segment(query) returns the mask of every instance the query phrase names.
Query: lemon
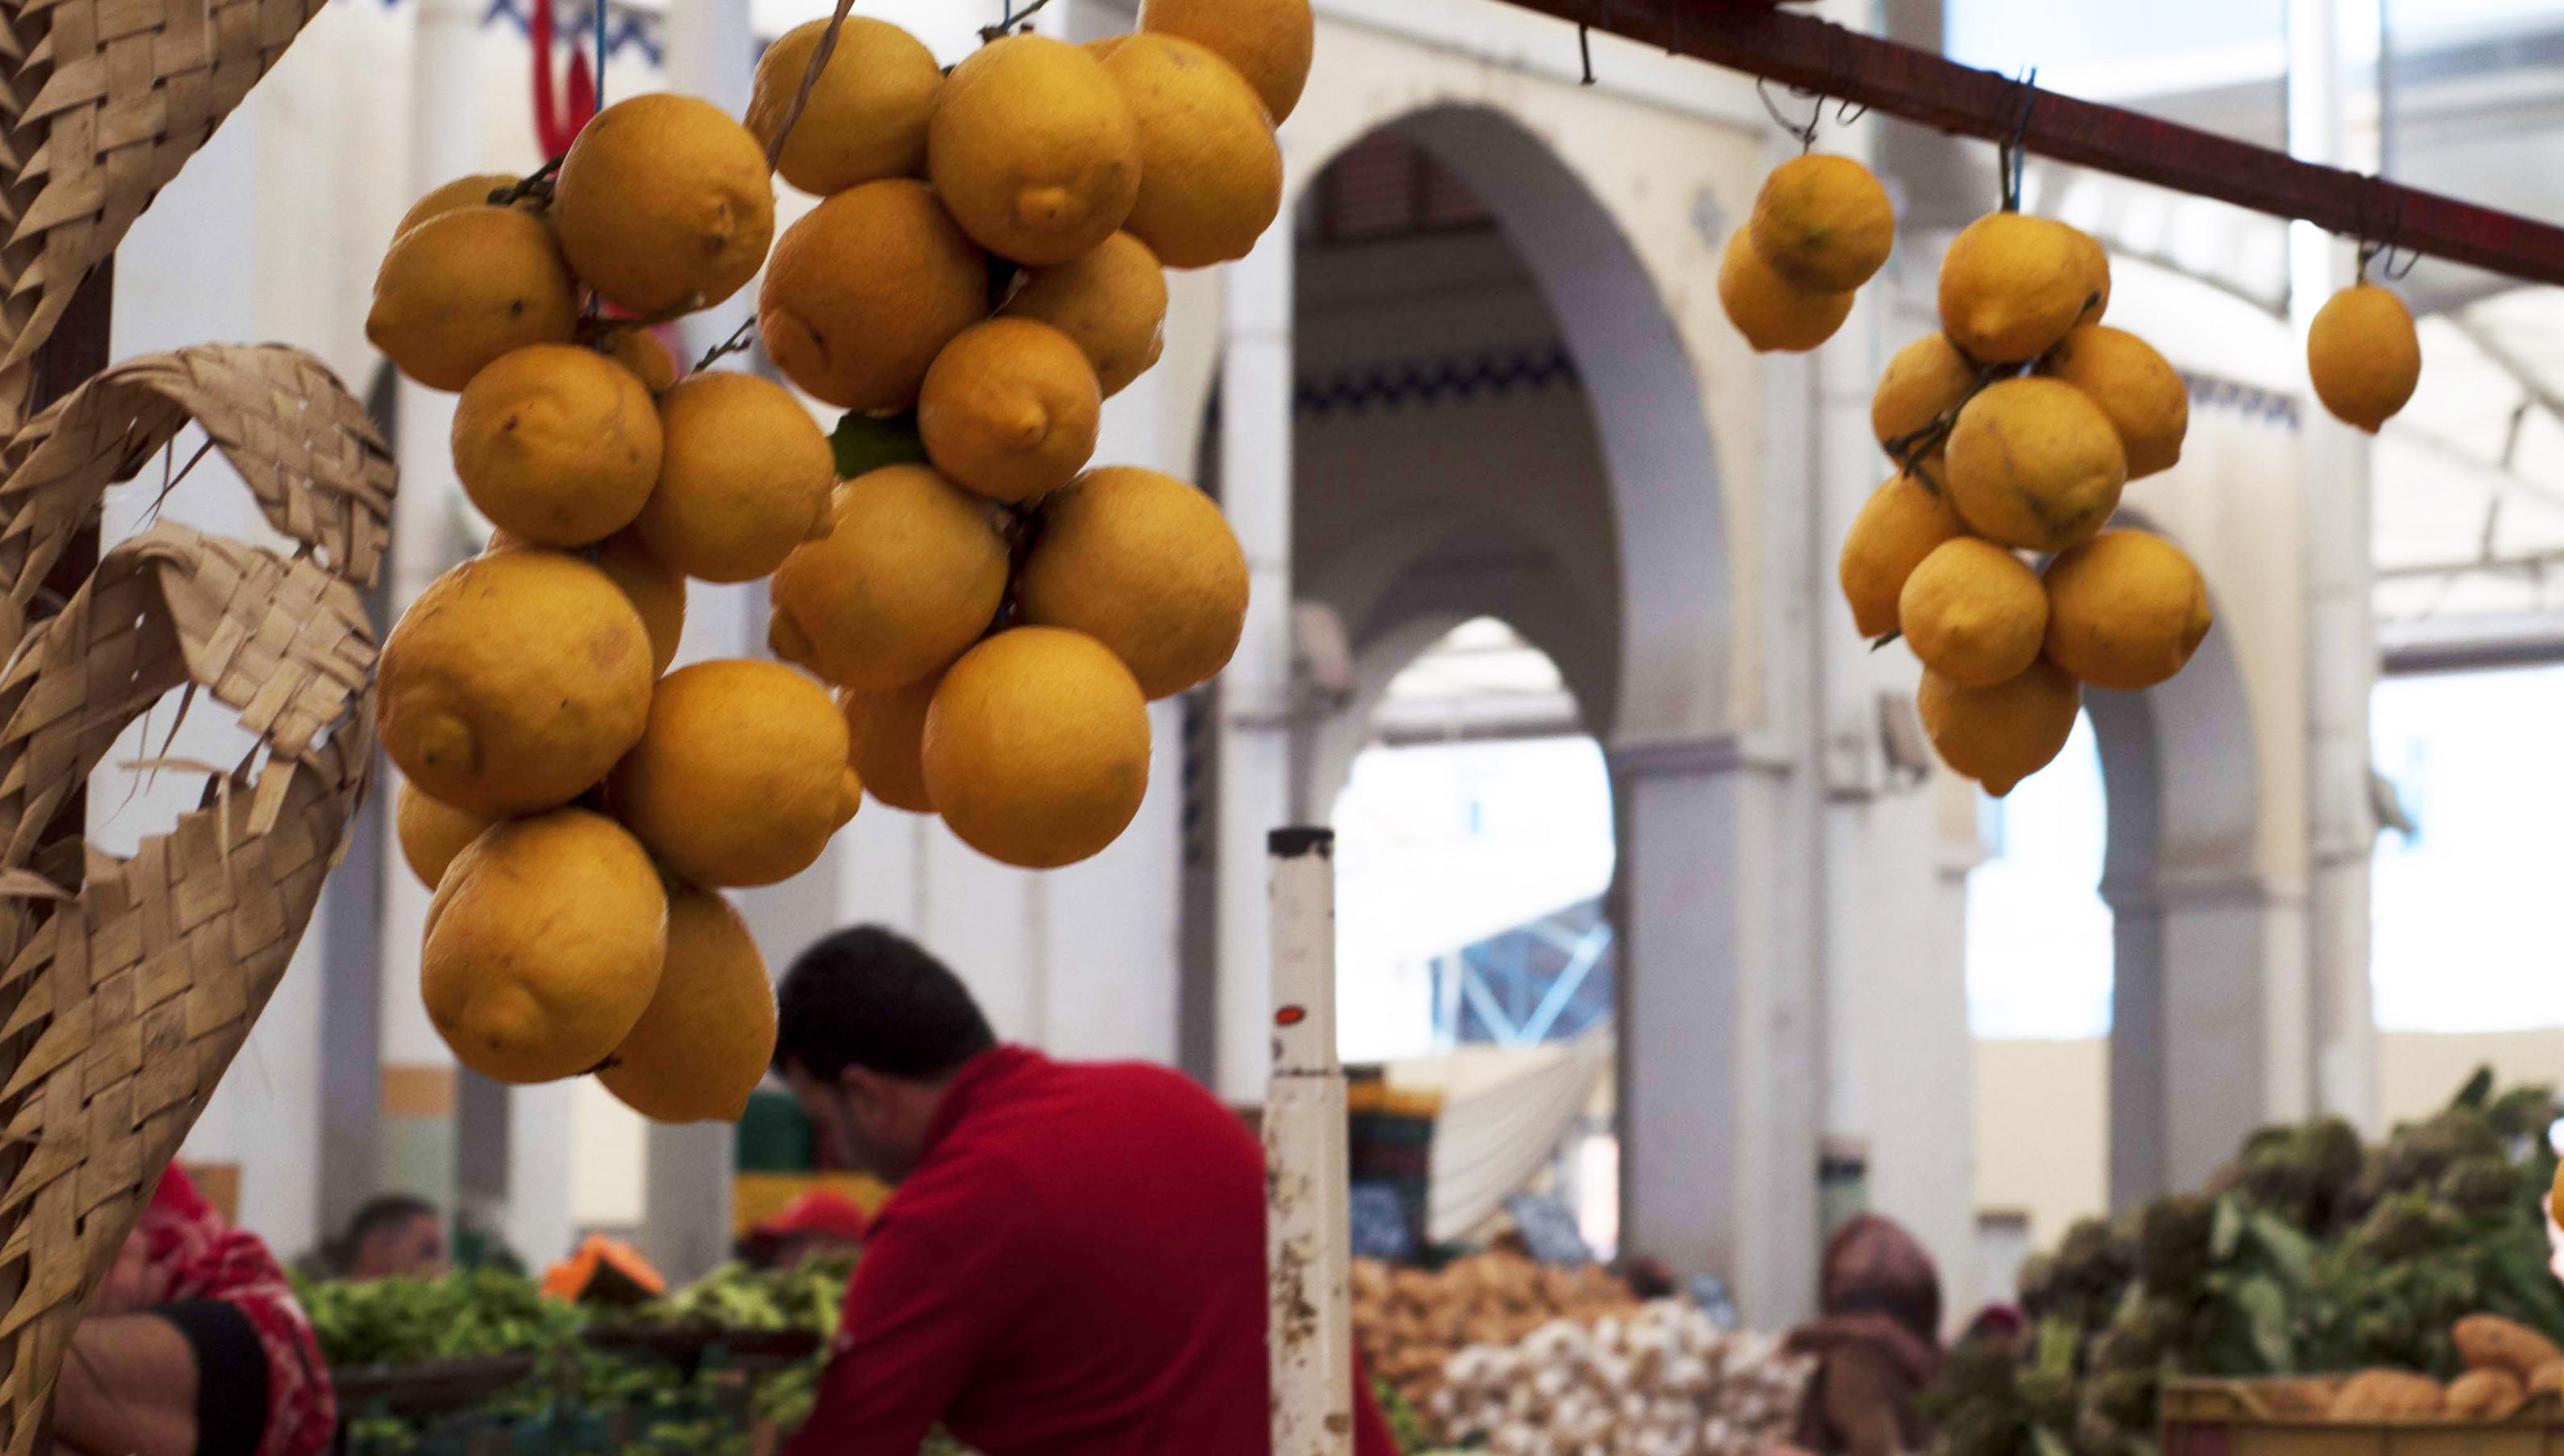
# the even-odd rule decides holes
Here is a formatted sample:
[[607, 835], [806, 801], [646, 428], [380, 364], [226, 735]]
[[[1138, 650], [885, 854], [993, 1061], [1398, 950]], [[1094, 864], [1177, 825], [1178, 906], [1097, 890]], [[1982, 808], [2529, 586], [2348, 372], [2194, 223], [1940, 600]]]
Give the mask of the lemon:
[[1163, 267], [1146, 243], [1123, 231], [1069, 264], [1029, 271], [1000, 313], [1047, 323], [1068, 335], [1086, 354], [1096, 372], [1105, 398], [1118, 393], [1156, 364], [1162, 353], [1170, 297]]
[[1973, 530], [2005, 545], [2035, 551], [2058, 551], [2096, 534], [2116, 508], [2127, 476], [2126, 457], [2110, 417], [2084, 392], [2059, 380], [2035, 376], [2004, 380], [1980, 392], [1961, 412], [1948, 444], [1945, 484], [1961, 516]]
[[2154, 348], [2135, 335], [2106, 325], [2088, 324], [2074, 329], [2056, 346], [2045, 372], [2082, 390], [2111, 421], [2121, 441], [2130, 481], [2156, 474], [2178, 464], [2190, 413], [2187, 386], [2178, 371]]
[[1142, 33], [1114, 51], [1103, 67], [1125, 99], [1136, 127], [1140, 168], [1138, 194], [1127, 225], [1170, 268], [1197, 268], [1243, 258], [1280, 213], [1284, 167], [1272, 120], [1246, 80], [1222, 58], [1198, 45], [1167, 34]]
[[1855, 519], [1843, 541], [1837, 566], [1840, 585], [1861, 636], [1874, 639], [1898, 628], [1900, 594], [1913, 570], [1940, 545], [1966, 532], [1947, 492], [1931, 489], [1914, 475], [1901, 473], [1876, 489]]
[[2079, 230], [2072, 230], [2074, 250], [2086, 282], [2086, 302], [2078, 319], [2079, 324], [2099, 323], [2106, 313], [2111, 299], [2112, 273], [2107, 253], [2097, 240]]
[[596, 565], [553, 550], [518, 549], [468, 560], [437, 578], [400, 619], [386, 643], [379, 664], [380, 737], [387, 753], [420, 790], [462, 811], [493, 818], [544, 809], [566, 802], [599, 781], [640, 735], [651, 696], [653, 650], [643, 620], [623, 592]]
[[567, 152], [555, 181], [553, 211], [563, 250], [577, 276], [606, 299], [641, 316], [711, 307], [739, 292], [763, 264], [774, 233], [774, 195], [761, 144], [747, 128], [705, 100], [669, 93], [646, 93], [612, 104], [589, 120]]
[[2037, 576], [2011, 551], [1975, 537], [1956, 537], [1938, 546], [1912, 570], [1900, 593], [1898, 621], [1905, 640], [1923, 665], [1961, 687], [1985, 687], [2019, 676], [2038, 656], [2047, 627], [2048, 600]]
[[775, 363], [798, 388], [829, 405], [865, 412], [896, 412], [914, 406], [927, 369], [951, 338], [989, 313], [987, 260], [951, 219], [928, 186], [909, 179], [865, 184], [827, 199], [787, 229], [776, 245], [758, 296], [759, 333]]
[[741, 887], [776, 884], [809, 867], [860, 804], [860, 785], [851, 769], [847, 728], [824, 688], [777, 663], [744, 659], [706, 662], [678, 670], [660, 681], [652, 698], [645, 731], [607, 780], [608, 805], [672, 872], [697, 885]]
[[468, 497], [495, 524], [518, 538], [543, 545], [569, 547], [593, 543], [631, 523], [649, 497], [660, 469], [662, 445], [659, 415], [641, 378], [601, 353], [575, 345], [539, 344], [512, 351], [483, 368], [464, 388], [450, 431], [454, 467]]
[[1812, 350], [1829, 339], [1848, 315], [1854, 297], [1851, 293], [1819, 293], [1804, 290], [1775, 273], [1752, 246], [1749, 232], [1741, 228], [1731, 237], [1723, 255], [1718, 280], [1719, 298], [1729, 318], [1752, 347], [1761, 352]]
[[[641, 618], [650, 643], [653, 677], [666, 671], [680, 647], [686, 617], [687, 595], [684, 575], [658, 558], [631, 530], [616, 533], [583, 552], [620, 589]], [[503, 530], [494, 532], [485, 554], [525, 548], [525, 543]]]
[[2308, 331], [2307, 354], [2310, 377], [2321, 402], [2337, 418], [2372, 435], [2407, 404], [2418, 385], [2422, 363], [2418, 333], [2411, 312], [2399, 297], [2379, 285], [2364, 283], [2336, 294], [2317, 313]]
[[2133, 691], [2155, 686], [2179, 674], [2212, 627], [2213, 615], [2204, 578], [2189, 556], [2167, 539], [2143, 530], [2122, 528], [2103, 531], [2091, 540], [2057, 555], [2044, 574], [2051, 606], [2044, 645], [2048, 658], [2076, 679], [2096, 687]]
[[1276, 126], [1289, 117], [1303, 93], [1314, 59], [1315, 23], [1310, 0], [1144, 0], [1138, 19], [1139, 30], [1177, 37], [1207, 48], [1232, 66], [1250, 84]]
[[825, 530], [835, 478], [834, 452], [813, 418], [783, 387], [751, 374], [712, 370], [691, 377], [662, 396], [659, 405], [666, 445], [657, 482], [634, 526], [654, 553], [690, 577], [724, 583], [750, 581], [771, 574], [795, 546]]
[[1777, 274], [1811, 293], [1840, 293], [1855, 290], [1870, 280], [1886, 262], [1894, 242], [1896, 226], [1890, 199], [1871, 170], [1849, 157], [1811, 153], [1782, 164], [1768, 176], [1754, 204], [1748, 228], [1756, 252]]
[[667, 346], [650, 329], [637, 326], [617, 329], [607, 335], [603, 346], [610, 357], [634, 374], [654, 397], [676, 384], [680, 372], [677, 361]]
[[481, 206], [449, 211], [418, 224], [394, 243], [380, 266], [366, 322], [366, 335], [406, 376], [430, 388], [458, 392], [487, 364], [514, 349], [539, 343], [567, 343], [575, 334], [578, 312], [575, 286], [548, 224], [521, 209]]
[[865, 790], [882, 803], [913, 813], [933, 813], [933, 803], [925, 784], [921, 756], [925, 720], [942, 677], [938, 674], [901, 687], [866, 693], [843, 689], [838, 699], [850, 733], [852, 761]]
[[396, 242], [422, 223], [447, 213], [468, 208], [494, 205], [492, 199], [495, 194], [514, 187], [519, 179], [508, 172], [467, 175], [433, 189], [412, 205], [393, 230], [391, 241]]
[[[777, 168], [786, 181], [806, 192], [825, 197], [869, 181], [921, 175], [925, 165], [929, 124], [945, 80], [932, 51], [904, 28], [876, 19], [849, 15], [841, 27], [836, 45], [781, 152]], [[772, 145], [829, 22], [815, 19], [785, 32], [759, 57], [746, 121], [761, 146]]]
[[1872, 431], [1882, 448], [1891, 448], [1894, 442], [1914, 439], [1961, 405], [1976, 385], [1977, 369], [1944, 334], [1935, 332], [1914, 340], [1893, 356], [1874, 390], [1871, 406]]
[[597, 1074], [598, 1083], [632, 1110], [660, 1123], [737, 1122], [768, 1071], [777, 1036], [776, 1002], [765, 963], [748, 925], [723, 896], [681, 885], [668, 895], [666, 962], [656, 991], [641, 1017]]
[[405, 780], [399, 785], [395, 808], [395, 834], [404, 859], [415, 876], [430, 890], [434, 892], [452, 861], [494, 821], [436, 801]]
[[1107, 648], [1080, 633], [1036, 625], [1002, 632], [964, 654], [946, 675], [927, 716], [922, 760], [928, 795], [962, 841], [1003, 863], [1026, 869], [1053, 869], [1088, 858], [1110, 845], [1132, 821], [1146, 793], [1150, 758], [1150, 728], [1145, 698], [1126, 667]]
[[2100, 307], [2107, 287], [2106, 272], [2096, 281], [2092, 270], [2099, 251], [2090, 238], [2063, 223], [2024, 214], [2000, 212], [1981, 217], [1962, 231], [1944, 256], [1939, 279], [1939, 308], [1945, 331], [1966, 355], [1983, 363], [2020, 363], [2043, 353]]
[[1128, 220], [1142, 185], [1142, 157], [1132, 112], [1094, 55], [1078, 47], [1036, 35], [1016, 34], [983, 46], [952, 71], [930, 126], [928, 175], [964, 232], [989, 252], [1029, 267], [1065, 263], [1100, 244]]
[[499, 1081], [527, 1085], [580, 1075], [600, 1064], [638, 1023], [658, 987], [668, 941], [668, 901], [657, 871], [638, 842], [613, 821], [583, 809], [565, 808], [495, 825], [455, 859], [430, 905], [421, 967], [422, 994], [431, 1020], [463, 1066]]
[[912, 683], [945, 669], [988, 629], [1001, 602], [1008, 574], [1008, 550], [987, 506], [929, 467], [892, 465], [845, 483], [834, 494], [831, 533], [796, 548], [773, 575], [769, 643], [777, 656], [806, 667], [838, 686], [869, 692]]
[[1090, 460], [1097, 444], [1102, 396], [1095, 370], [1078, 343], [1056, 328], [1031, 319], [999, 317], [964, 330], [941, 353], [925, 379], [919, 401], [917, 426], [931, 461], [952, 480], [981, 495], [1003, 502], [1023, 502], [1067, 485]]
[[1098, 640], [1124, 662], [1150, 700], [1168, 697], [1206, 681], [1224, 668], [1242, 635], [1249, 585], [1247, 566], [1234, 533], [1208, 496], [1182, 481], [1146, 469], [1124, 467], [1095, 470], [1042, 504], [1035, 541], [1015, 582], [1019, 618], [1027, 623], [1070, 628]]
[[2042, 657], [2018, 676], [1989, 687], [1965, 688], [1928, 669], [1923, 673], [1916, 707], [1935, 749], [1954, 771], [1979, 781], [1989, 794], [2004, 797], [2024, 779], [2052, 761], [2067, 741], [2081, 707], [2081, 686], [2072, 678]]

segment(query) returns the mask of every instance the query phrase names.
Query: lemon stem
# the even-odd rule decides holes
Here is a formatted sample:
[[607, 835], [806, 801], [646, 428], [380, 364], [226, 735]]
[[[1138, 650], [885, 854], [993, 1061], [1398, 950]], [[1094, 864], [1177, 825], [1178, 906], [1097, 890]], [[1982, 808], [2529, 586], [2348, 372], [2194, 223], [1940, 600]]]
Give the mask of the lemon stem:
[[802, 115], [812, 93], [831, 60], [843, 26], [853, 6], [854, 0], [837, 0], [834, 11], [806, 67], [790, 103], [765, 152], [769, 173], [777, 168], [786, 140]]
[[1003, 38], [1028, 21], [1048, 4], [1051, 0], [1034, 0], [1020, 12], [1014, 11], [1012, 0], [1007, 0], [1005, 10], [1000, 22], [996, 25], [982, 28], [980, 32], [982, 44], [987, 44]]

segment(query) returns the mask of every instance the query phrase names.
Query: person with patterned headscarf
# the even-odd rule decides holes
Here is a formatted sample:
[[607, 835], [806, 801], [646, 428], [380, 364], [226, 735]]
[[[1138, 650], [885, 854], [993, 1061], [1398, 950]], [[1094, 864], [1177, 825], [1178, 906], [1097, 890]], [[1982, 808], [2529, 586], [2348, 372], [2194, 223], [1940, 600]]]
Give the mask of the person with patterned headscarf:
[[333, 1440], [336, 1415], [332, 1386], [310, 1323], [277, 1260], [258, 1237], [232, 1228], [173, 1164], [164, 1174], [78, 1327], [56, 1387], [55, 1448], [69, 1456], [319, 1456]]

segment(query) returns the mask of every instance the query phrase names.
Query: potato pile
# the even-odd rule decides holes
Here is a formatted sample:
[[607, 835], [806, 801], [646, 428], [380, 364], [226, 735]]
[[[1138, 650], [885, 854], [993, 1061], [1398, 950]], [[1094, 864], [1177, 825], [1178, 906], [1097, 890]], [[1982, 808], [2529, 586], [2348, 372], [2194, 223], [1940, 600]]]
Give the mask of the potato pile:
[[2502, 1421], [2520, 1412], [2534, 1398], [2564, 1395], [2564, 1352], [2538, 1332], [2502, 1317], [2476, 1314], [2456, 1323], [2452, 1339], [2466, 1369], [2446, 1385], [2429, 1375], [2394, 1369], [2365, 1370], [2341, 1382], [2301, 1382], [2302, 1412], [2332, 1421], [2365, 1423]]
[[1890, 199], [1875, 174], [1851, 158], [1811, 152], [1774, 169], [1760, 190], [1747, 223], [1732, 235], [1722, 258], [1718, 287], [1723, 310], [1751, 346], [1760, 351], [1809, 351], [1827, 341], [1847, 318], [1856, 291], [1879, 271], [1893, 250], [1896, 224]]
[[[379, 271], [367, 334], [417, 384], [459, 393], [450, 444], [459, 482], [498, 530], [486, 552], [433, 582], [395, 626], [380, 661], [381, 738], [403, 776], [398, 833], [409, 865], [433, 890], [421, 970], [426, 1009], [462, 1064], [511, 1084], [594, 1074], [621, 1100], [665, 1122], [735, 1118], [767, 1068], [776, 1013], [757, 947], [721, 889], [776, 884], [811, 866], [869, 791], [899, 809], [939, 812], [962, 840], [1009, 865], [1049, 869], [1097, 854], [1129, 825], [1147, 788], [1149, 702], [1215, 676], [1239, 641], [1248, 587], [1244, 557], [1215, 505], [1191, 486], [1143, 469], [1090, 469], [1102, 400], [1156, 362], [1168, 298], [1161, 262], [1192, 268], [1242, 256], [1278, 213], [1282, 166], [1273, 128], [1306, 80], [1313, 27], [1306, 0], [1151, 0], [1139, 34], [1093, 48], [1001, 34], [947, 76], [915, 38], [877, 20], [849, 19], [822, 69], [823, 23], [787, 35], [765, 58], [746, 124], [695, 97], [637, 95], [599, 112], [564, 155], [532, 177], [468, 176], [433, 191], [402, 219]], [[731, 299], [761, 274], [757, 324], [771, 358], [803, 392], [851, 413], [838, 432], [871, 467], [840, 480], [839, 448], [790, 389], [748, 372], [680, 367], [650, 328]], [[773, 661], [738, 659], [669, 670], [682, 635], [688, 578], [727, 584], [771, 578]], [[773, 171], [825, 199], [777, 239]]]
[[1858, 629], [1867, 637], [1901, 635], [1925, 667], [1917, 704], [1930, 738], [1947, 764], [1999, 797], [2054, 758], [2073, 728], [2085, 684], [2122, 691], [2149, 688], [2179, 673], [2210, 629], [2212, 613], [2202, 573], [2178, 546], [2146, 530], [2107, 527], [2126, 484], [2177, 464], [2188, 425], [2187, 386], [2174, 368], [2139, 337], [2101, 322], [2111, 293], [2107, 256], [2091, 237], [2054, 220], [2000, 211], [1969, 225], [1945, 254], [1938, 284], [1942, 330], [1912, 342], [1891, 359], [1872, 398], [1872, 430], [1897, 469], [1864, 506], [1842, 543], [1838, 578]]
[[1352, 1274], [1353, 1329], [1372, 1372], [1399, 1390], [1417, 1409], [1425, 1409], [1441, 1385], [1445, 1362], [1460, 1349], [1475, 1346], [1508, 1347], [1560, 1319], [1587, 1325], [1607, 1317], [1632, 1315], [1640, 1305], [1625, 1283], [1597, 1265], [1572, 1271], [1540, 1265], [1513, 1253], [1492, 1252], [1466, 1256], [1432, 1273], [1357, 1259]]
[[1449, 1360], [1443, 1385], [1426, 1407], [1447, 1439], [1508, 1456], [1756, 1456], [1793, 1433], [1811, 1362], [1782, 1353], [1778, 1340], [1719, 1332], [1702, 1312], [1678, 1301], [1660, 1301], [1587, 1325], [1562, 1320], [1542, 1327], [1512, 1346], [1475, 1346]]

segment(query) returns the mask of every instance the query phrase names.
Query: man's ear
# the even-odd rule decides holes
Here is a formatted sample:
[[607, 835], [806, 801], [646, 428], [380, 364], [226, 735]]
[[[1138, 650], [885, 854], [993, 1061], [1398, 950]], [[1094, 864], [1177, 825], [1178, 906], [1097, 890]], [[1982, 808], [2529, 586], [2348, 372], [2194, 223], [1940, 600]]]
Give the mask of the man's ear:
[[886, 1108], [891, 1100], [890, 1080], [872, 1069], [850, 1065], [839, 1076], [839, 1088], [857, 1110], [878, 1112]]

